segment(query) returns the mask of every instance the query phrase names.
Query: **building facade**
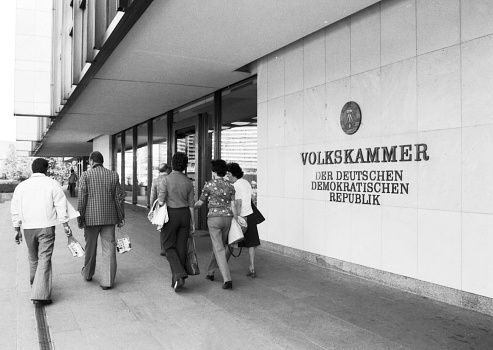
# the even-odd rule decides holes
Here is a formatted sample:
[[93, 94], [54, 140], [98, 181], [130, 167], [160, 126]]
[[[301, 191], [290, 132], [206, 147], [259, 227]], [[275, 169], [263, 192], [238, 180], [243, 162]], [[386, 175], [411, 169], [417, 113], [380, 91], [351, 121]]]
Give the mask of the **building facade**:
[[[493, 278], [489, 272], [493, 262], [493, 186], [488, 176], [493, 170], [491, 159], [493, 127], [493, 2], [486, 0], [453, 0], [446, 2], [418, 0], [358, 1], [357, 8], [347, 9], [341, 1], [329, 2], [335, 10], [322, 11], [322, 2], [309, 2], [299, 26], [286, 24], [284, 19], [298, 20], [293, 8], [271, 8], [270, 2], [256, 3], [258, 16], [269, 9], [280, 16], [267, 24], [266, 39], [259, 32], [244, 36], [248, 14], [241, 1], [233, 10], [223, 1], [214, 9], [200, 8], [225, 26], [214, 31], [197, 17], [189, 18], [178, 1], [161, 4], [151, 1], [116, 2], [55, 1], [53, 47], [59, 62], [53, 65], [53, 114], [49, 132], [32, 147], [36, 155], [84, 156], [93, 149], [103, 152], [108, 166], [119, 172], [129, 206], [148, 207], [148, 188], [160, 162], [169, 162], [174, 151], [185, 151], [191, 160], [186, 174], [194, 181], [196, 197], [210, 176], [209, 161], [218, 157], [239, 163], [256, 190], [256, 201], [267, 220], [259, 228], [264, 248], [371, 279], [412, 292], [493, 315]], [[206, 229], [205, 210], [197, 213], [200, 227]], [[183, 17], [181, 22], [172, 22], [178, 13]], [[144, 33], [159, 33], [149, 40]], [[236, 12], [243, 14], [243, 21], [236, 19]]]

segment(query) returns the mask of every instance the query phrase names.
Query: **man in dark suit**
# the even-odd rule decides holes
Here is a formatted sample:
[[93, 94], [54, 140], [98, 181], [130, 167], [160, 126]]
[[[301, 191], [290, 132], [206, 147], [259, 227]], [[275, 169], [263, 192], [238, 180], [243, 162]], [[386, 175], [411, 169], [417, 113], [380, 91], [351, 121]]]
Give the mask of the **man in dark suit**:
[[113, 287], [117, 266], [116, 258], [115, 225], [121, 228], [124, 224], [124, 200], [125, 196], [120, 185], [118, 173], [103, 167], [104, 158], [100, 152], [94, 150], [89, 157], [90, 169], [82, 174], [79, 180], [78, 210], [81, 215], [78, 219], [79, 228], [84, 228], [84, 235], [86, 243], [85, 265], [82, 270], [82, 275], [86, 281], [91, 281], [95, 272], [98, 236], [101, 235], [102, 253], [102, 262], [100, 270], [100, 284], [103, 290]]
[[[150, 200], [150, 204], [151, 208], [158, 195], [158, 185], [162, 180], [165, 176], [166, 176], [171, 172], [171, 168], [165, 163], [161, 163], [158, 168], [159, 172], [159, 176], [157, 178], [153, 179], [151, 189]], [[166, 252], [164, 248], [164, 243], [163, 243], [165, 238], [164, 235], [163, 230], [161, 230], [160, 239], [160, 248], [161, 250], [160, 255], [162, 256], [166, 256]]]

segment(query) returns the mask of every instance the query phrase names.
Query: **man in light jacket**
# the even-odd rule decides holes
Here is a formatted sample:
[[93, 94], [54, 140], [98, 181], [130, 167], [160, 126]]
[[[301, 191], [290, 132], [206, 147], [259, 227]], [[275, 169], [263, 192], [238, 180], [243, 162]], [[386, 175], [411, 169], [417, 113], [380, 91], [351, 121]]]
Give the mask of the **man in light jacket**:
[[[159, 172], [159, 176], [157, 178], [153, 179], [152, 184], [150, 198], [150, 204], [151, 208], [158, 195], [158, 185], [162, 180], [165, 176], [166, 176], [171, 172], [171, 168], [165, 163], [161, 163], [158, 168]], [[166, 251], [165, 251], [163, 246], [164, 236], [162, 230], [160, 230], [160, 247], [161, 251], [159, 255], [164, 256], [166, 255]]]
[[31, 298], [34, 304], [51, 304], [52, 274], [52, 267], [51, 260], [55, 239], [55, 226], [61, 222], [68, 237], [72, 234], [68, 224], [69, 218], [66, 197], [61, 186], [57, 181], [46, 176], [49, 163], [46, 159], [38, 158], [32, 162], [32, 176], [18, 185], [14, 192], [11, 204], [12, 220], [15, 232], [15, 241], [18, 245], [22, 240], [21, 225], [24, 231], [24, 236], [27, 245], [30, 270]]

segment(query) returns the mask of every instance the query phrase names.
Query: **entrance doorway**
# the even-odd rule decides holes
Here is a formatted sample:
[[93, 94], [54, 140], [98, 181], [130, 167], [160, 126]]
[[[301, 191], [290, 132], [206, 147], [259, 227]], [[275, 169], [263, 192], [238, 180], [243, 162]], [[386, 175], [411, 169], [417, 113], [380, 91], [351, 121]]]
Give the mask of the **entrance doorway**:
[[[210, 169], [210, 162], [212, 159], [212, 134], [208, 132], [208, 127], [209, 122], [207, 113], [203, 113], [174, 122], [172, 134], [174, 139], [171, 153], [182, 152], [188, 156], [188, 165], [185, 174], [193, 183], [194, 193], [194, 200], [197, 201], [201, 194], [202, 189], [206, 181], [210, 180], [211, 176]], [[195, 217], [196, 229], [207, 230], [207, 210], [206, 206], [202, 206], [201, 208], [195, 211]]]

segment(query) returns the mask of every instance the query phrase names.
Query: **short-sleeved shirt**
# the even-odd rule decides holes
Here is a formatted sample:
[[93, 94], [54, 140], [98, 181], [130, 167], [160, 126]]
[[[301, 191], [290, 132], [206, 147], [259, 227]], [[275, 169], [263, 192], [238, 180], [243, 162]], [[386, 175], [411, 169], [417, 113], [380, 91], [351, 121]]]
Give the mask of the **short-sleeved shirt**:
[[247, 216], [253, 213], [251, 205], [252, 188], [250, 184], [246, 179], [240, 178], [233, 184], [235, 189], [235, 196], [236, 200], [240, 199], [242, 200], [241, 211], [238, 215], [243, 216]]
[[233, 216], [231, 208], [231, 204], [235, 199], [235, 190], [232, 184], [222, 178], [218, 178], [209, 181], [205, 184], [201, 195], [200, 200], [204, 201], [208, 200], [208, 207], [209, 209], [207, 217], [224, 217]]

